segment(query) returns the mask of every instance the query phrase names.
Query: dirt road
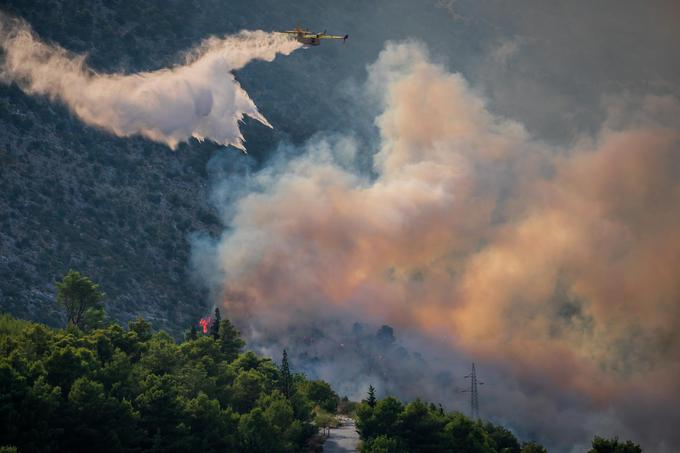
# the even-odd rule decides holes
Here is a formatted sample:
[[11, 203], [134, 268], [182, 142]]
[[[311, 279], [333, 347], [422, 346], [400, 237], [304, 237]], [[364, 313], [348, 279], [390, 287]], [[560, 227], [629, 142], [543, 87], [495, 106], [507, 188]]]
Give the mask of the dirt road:
[[359, 437], [353, 420], [348, 418], [343, 420], [342, 426], [332, 430], [330, 435], [326, 440], [323, 447], [323, 453], [342, 453], [357, 452], [358, 450]]

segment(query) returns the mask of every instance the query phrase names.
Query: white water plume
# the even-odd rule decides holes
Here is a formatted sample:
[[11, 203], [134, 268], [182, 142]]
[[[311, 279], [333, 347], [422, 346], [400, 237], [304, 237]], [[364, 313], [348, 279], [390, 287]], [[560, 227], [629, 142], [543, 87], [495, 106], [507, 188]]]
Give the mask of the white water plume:
[[181, 142], [193, 137], [199, 140], [210, 139], [218, 143], [244, 149], [244, 139], [238, 124], [247, 116], [271, 127], [248, 94], [236, 80], [232, 72], [255, 60], [272, 61], [278, 54], [287, 55], [300, 47], [299, 43], [286, 36], [262, 31], [245, 31], [222, 38], [209, 38], [196, 48], [186, 54], [183, 64], [154, 71], [131, 74], [98, 74], [85, 64], [86, 56], [73, 54], [58, 46], [40, 41], [25, 22], [0, 14], [0, 47], [4, 57], [0, 63], [0, 81], [16, 84], [28, 94], [41, 95], [63, 102], [85, 123], [99, 127], [122, 137], [137, 135], [165, 144], [174, 149]]

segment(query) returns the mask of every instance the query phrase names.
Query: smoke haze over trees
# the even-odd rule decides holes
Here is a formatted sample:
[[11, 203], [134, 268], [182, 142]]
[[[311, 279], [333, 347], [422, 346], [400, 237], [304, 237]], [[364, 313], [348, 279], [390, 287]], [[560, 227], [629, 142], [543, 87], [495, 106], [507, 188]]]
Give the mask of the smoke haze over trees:
[[[555, 393], [574, 394], [612, 409], [603, 425], [636, 426], [634, 416], [623, 409], [642, 397], [673, 414], [676, 410], [668, 403], [680, 397], [677, 330], [679, 294], [676, 271], [680, 254], [678, 164], [680, 103], [673, 97], [650, 96], [636, 101], [612, 104], [609, 118], [595, 138], [583, 138], [571, 148], [556, 148], [530, 135], [521, 123], [494, 114], [464, 78], [433, 62], [424, 45], [409, 42], [389, 43], [369, 70], [364, 90], [383, 110], [374, 118], [380, 137], [369, 176], [356, 167], [364, 148], [351, 136], [323, 135], [308, 142], [298, 156], [276, 160], [246, 180], [251, 189], [224, 207], [225, 233], [215, 241], [197, 239], [193, 254], [199, 270], [235, 317], [248, 320], [254, 331], [286, 333], [285, 326], [304, 326], [311, 318], [332, 331], [333, 319], [350, 321], [357, 313], [374, 324], [385, 322], [435, 343], [445, 344], [460, 355], [477, 357], [521, 381], [545, 383], [525, 396], [521, 410], [499, 391], [494, 397], [494, 411], [504, 419], [519, 420], [521, 413], [543, 427], [542, 416], [530, 410], [536, 390], [550, 400]], [[592, 430], [594, 421], [585, 415], [560, 428], [563, 436], [577, 438]], [[377, 337], [385, 348], [394, 340], [390, 328], [382, 328]], [[576, 399], [569, 403], [571, 411], [591, 412]], [[671, 425], [656, 426], [672, 436]], [[657, 383], [653, 392], [648, 387], [649, 379]]]

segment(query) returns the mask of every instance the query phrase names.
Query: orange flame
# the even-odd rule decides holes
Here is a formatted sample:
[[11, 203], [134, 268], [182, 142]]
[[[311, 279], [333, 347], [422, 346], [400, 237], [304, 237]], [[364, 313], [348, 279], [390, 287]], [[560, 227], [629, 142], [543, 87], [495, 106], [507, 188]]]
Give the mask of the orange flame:
[[203, 331], [203, 334], [207, 334], [208, 332], [208, 328], [212, 321], [213, 320], [209, 317], [205, 317], [207, 318], [203, 318], [199, 321], [199, 325], [202, 327]]

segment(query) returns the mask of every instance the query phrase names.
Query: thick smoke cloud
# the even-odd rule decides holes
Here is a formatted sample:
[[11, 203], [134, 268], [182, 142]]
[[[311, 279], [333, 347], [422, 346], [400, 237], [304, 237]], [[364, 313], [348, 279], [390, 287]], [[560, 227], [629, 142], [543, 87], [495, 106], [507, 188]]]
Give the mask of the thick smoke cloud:
[[[432, 62], [422, 45], [390, 43], [370, 68], [366, 90], [383, 108], [375, 121], [381, 136], [374, 158], [372, 178], [355, 169], [356, 154], [369, 152], [347, 137], [311, 140], [301, 157], [276, 162], [251, 177], [252, 191], [224, 209], [229, 227], [213, 249], [196, 248], [195, 260], [200, 272], [216, 286], [231, 316], [244, 319], [254, 314], [266, 330], [294, 326], [335, 315], [389, 323], [404, 331], [418, 333], [477, 359], [493, 363], [519, 384], [500, 397], [516, 406], [497, 411], [520, 418], [525, 432], [546, 433], [561, 450], [598, 432], [635, 438], [652, 451], [667, 451], [680, 440], [674, 427], [680, 416], [671, 403], [680, 399], [680, 336], [680, 289], [677, 270], [680, 266], [680, 104], [673, 98], [623, 99], [610, 103], [609, 119], [594, 138], [584, 137], [569, 148], [554, 148], [531, 137], [521, 124], [492, 114], [476, 91], [461, 77]], [[578, 402], [578, 410], [564, 401]]]
[[175, 148], [178, 143], [192, 137], [200, 140], [210, 139], [218, 143], [244, 149], [239, 123], [246, 116], [272, 127], [231, 73], [254, 60], [272, 61], [278, 54], [288, 55], [301, 45], [285, 36], [259, 31], [245, 31], [233, 36], [207, 39], [197, 48], [187, 53], [184, 64], [170, 68], [134, 74], [98, 74], [87, 67], [84, 55], [74, 55], [59, 47], [41, 42], [24, 22], [0, 14], [0, 47], [5, 55], [0, 68], [0, 80], [6, 83], [16, 82], [28, 94], [44, 95], [64, 103], [83, 121], [123, 137], [139, 135]]

